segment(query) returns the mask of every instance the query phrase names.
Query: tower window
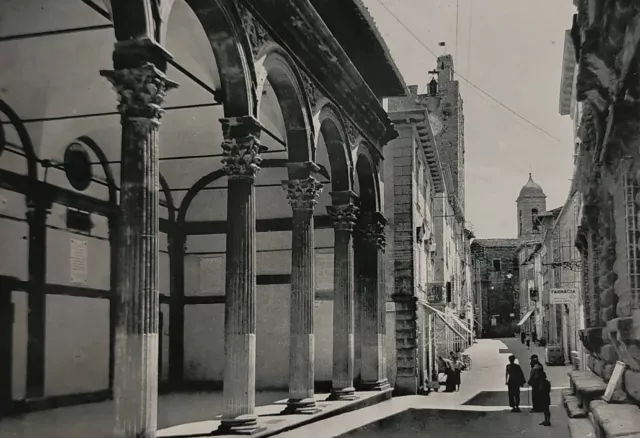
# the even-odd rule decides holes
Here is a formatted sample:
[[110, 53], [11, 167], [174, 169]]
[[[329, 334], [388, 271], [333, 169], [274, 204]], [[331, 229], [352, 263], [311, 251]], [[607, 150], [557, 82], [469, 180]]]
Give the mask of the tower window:
[[531, 210], [532, 218], [532, 227], [533, 231], [538, 231], [538, 222], [537, 217], [538, 213], [538, 209], [535, 208]]
[[492, 264], [493, 262], [493, 270], [496, 272], [500, 272], [501, 270], [501, 260], [499, 259], [493, 259]]

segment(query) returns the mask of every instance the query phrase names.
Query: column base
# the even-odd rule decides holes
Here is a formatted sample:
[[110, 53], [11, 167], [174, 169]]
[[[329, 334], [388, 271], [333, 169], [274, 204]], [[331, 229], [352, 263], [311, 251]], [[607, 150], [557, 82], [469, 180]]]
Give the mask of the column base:
[[349, 388], [336, 389], [332, 389], [327, 401], [348, 401], [355, 400], [358, 398], [355, 394], [355, 387], [347, 387]]
[[219, 427], [211, 433], [212, 436], [227, 435], [248, 435], [246, 436], [254, 435], [263, 431], [266, 430], [266, 427], [258, 425], [256, 415], [243, 415], [230, 419], [223, 419]]
[[383, 379], [371, 382], [362, 382], [362, 384], [361, 385], [364, 391], [382, 391], [386, 390], [390, 388], [390, 385], [387, 379]]
[[317, 407], [315, 398], [308, 398], [306, 399], [289, 399], [287, 402], [287, 407], [282, 411], [281, 415], [311, 415], [322, 411]]

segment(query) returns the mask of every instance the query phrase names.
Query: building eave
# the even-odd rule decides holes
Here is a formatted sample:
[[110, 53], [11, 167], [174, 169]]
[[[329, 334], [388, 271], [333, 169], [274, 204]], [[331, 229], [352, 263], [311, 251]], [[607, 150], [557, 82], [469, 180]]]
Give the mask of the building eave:
[[407, 86], [392, 56], [369, 11], [361, 0], [309, 0], [320, 15], [334, 36], [344, 49], [376, 95], [385, 97], [394, 96], [404, 96], [407, 92]]
[[576, 70], [576, 51], [570, 30], [566, 30], [565, 35], [563, 57], [562, 68], [562, 72], [559, 101], [559, 111], [560, 115], [569, 115], [571, 111]]
[[399, 126], [404, 125], [415, 125], [418, 135], [418, 139], [427, 159], [427, 162], [436, 193], [443, 193], [445, 189], [444, 184], [444, 178], [440, 158], [431, 127], [428, 116], [428, 111], [424, 108], [418, 109], [406, 110], [391, 112], [388, 114], [393, 123]]

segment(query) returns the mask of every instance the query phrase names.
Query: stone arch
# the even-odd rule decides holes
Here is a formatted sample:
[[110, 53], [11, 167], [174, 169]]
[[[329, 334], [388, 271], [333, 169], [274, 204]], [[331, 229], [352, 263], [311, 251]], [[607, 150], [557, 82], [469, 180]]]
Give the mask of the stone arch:
[[175, 223], [176, 216], [175, 211], [176, 213], [175, 205], [170, 187], [162, 173], [160, 171], [159, 176], [159, 180], [161, 192], [163, 193], [167, 206], [169, 220], [171, 223]]
[[[222, 0], [184, 0], [196, 15], [208, 39], [217, 64], [221, 84], [221, 88], [215, 98], [222, 103], [226, 117], [236, 117], [256, 114], [256, 110], [252, 96], [251, 65], [247, 59], [241, 23], [238, 13], [229, 3]], [[109, 8], [114, 25], [116, 40], [121, 41], [149, 38], [155, 41], [162, 41], [165, 35], [170, 15], [176, 0], [173, 0], [160, 10], [146, 11], [142, 3], [128, 4], [131, 2], [110, 2]], [[158, 17], [150, 20], [150, 15]]]
[[299, 162], [314, 161], [315, 157], [313, 145], [313, 132], [309, 108], [305, 98], [303, 82], [293, 60], [285, 50], [275, 43], [269, 42], [260, 47], [255, 63], [256, 75], [256, 88], [258, 99], [258, 115], [260, 115], [260, 106], [265, 101], [261, 98], [265, 95], [267, 82], [274, 92], [283, 116], [286, 139], [288, 158], [289, 162]]
[[379, 211], [381, 206], [380, 194], [377, 167], [371, 154], [367, 143], [361, 142], [357, 150], [355, 172], [358, 179], [360, 190], [359, 196], [361, 203], [361, 207], [363, 211]]
[[349, 149], [345, 126], [338, 110], [330, 103], [326, 103], [321, 107], [318, 115], [319, 127], [318, 133], [315, 144], [319, 141], [319, 136], [322, 135], [326, 146], [330, 162], [330, 172], [333, 191], [343, 191], [352, 190], [354, 186], [353, 174], [352, 170], [353, 166], [352, 157]]
[[15, 129], [17, 133], [27, 161], [27, 171], [30, 184], [32, 184], [38, 180], [38, 169], [37, 167], [40, 160], [37, 156], [30, 136], [20, 117], [15, 112], [4, 100], [0, 99], [0, 113], [4, 114]]

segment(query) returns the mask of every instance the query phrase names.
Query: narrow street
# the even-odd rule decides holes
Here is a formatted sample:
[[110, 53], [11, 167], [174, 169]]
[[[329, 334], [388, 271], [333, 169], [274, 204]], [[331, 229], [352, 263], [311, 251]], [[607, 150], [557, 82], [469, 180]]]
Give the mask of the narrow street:
[[510, 413], [504, 378], [504, 370], [510, 354], [515, 354], [527, 377], [529, 372], [529, 356], [537, 353], [541, 359], [544, 355], [544, 348], [533, 347], [528, 351], [518, 338], [500, 339], [501, 340], [482, 339], [467, 351], [472, 355], [472, 366], [470, 371], [463, 373], [461, 391], [456, 393], [432, 393], [427, 396], [415, 396], [397, 397], [383, 403], [306, 426], [277, 436], [284, 438], [307, 437], [311, 438], [350, 437], [364, 437], [368, 438], [430, 436], [440, 438], [513, 437], [537, 437], [543, 435], [559, 438], [569, 438], [569, 432], [566, 414], [561, 404], [560, 392], [562, 387], [568, 386], [568, 366], [558, 366], [544, 367], [552, 384], [551, 427], [539, 426], [543, 415], [530, 413], [528, 390], [524, 390], [521, 395], [523, 413]]

